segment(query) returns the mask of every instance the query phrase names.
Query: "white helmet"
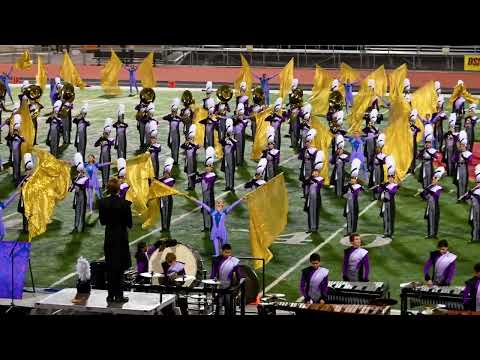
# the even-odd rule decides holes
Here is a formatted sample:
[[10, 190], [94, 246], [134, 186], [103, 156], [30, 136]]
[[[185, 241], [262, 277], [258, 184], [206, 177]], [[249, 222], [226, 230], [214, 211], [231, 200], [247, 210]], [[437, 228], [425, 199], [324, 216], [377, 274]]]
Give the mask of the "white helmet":
[[126, 175], [126, 160], [123, 158], [118, 158], [117, 161], [118, 176], [121, 177], [125, 177]]
[[57, 114], [62, 106], [62, 102], [61, 100], [57, 100], [54, 104], [53, 106], [55, 114], [56, 112]]
[[450, 112], [449, 119], [449, 126], [454, 127], [456, 123], [457, 119], [457, 114], [453, 112], [451, 114]]
[[358, 178], [360, 169], [361, 167], [361, 160], [357, 158], [356, 158], [352, 160], [351, 165], [351, 176], [357, 178]]
[[367, 84], [369, 88], [374, 88], [375, 86], [375, 80], [373, 79], [368, 79]]
[[124, 115], [125, 111], [125, 105], [123, 104], [119, 104], [118, 108], [118, 112], [117, 113], [119, 116]]
[[377, 137], [376, 143], [378, 147], [383, 147], [385, 144], [385, 135], [386, 134], [383, 133], [379, 134], [378, 139]]
[[206, 84], [206, 86], [204, 90], [205, 91], [209, 94], [213, 91], [213, 85], [212, 81], [207, 81]]
[[324, 160], [324, 154], [322, 150], [318, 150], [316, 154], [314, 165], [314, 169], [319, 171], [323, 168]]
[[234, 129], [233, 128], [233, 120], [231, 118], [227, 118], [225, 122], [226, 126], [226, 130], [227, 134], [232, 134]]
[[22, 84], [21, 89], [22, 91], [31, 84], [29, 82], [28, 80], [24, 80]]
[[331, 90], [334, 91], [338, 90], [339, 84], [339, 83], [338, 79], [334, 79], [332, 82], [331, 86]]
[[282, 98], [277, 98], [274, 105], [274, 109], [276, 110], [282, 107], [282, 102], [283, 104]]
[[197, 125], [193, 124], [189, 127], [188, 133], [188, 137], [190, 140], [194, 140], [195, 139], [196, 131], [196, 126]]
[[464, 82], [462, 80], [458, 80], [457, 85], [464, 85]]
[[175, 98], [172, 102], [171, 106], [171, 110], [175, 110], [174, 111], [178, 110], [178, 108], [180, 104], [180, 100], [179, 98]]
[[243, 103], [239, 103], [237, 106], [237, 109], [236, 110], [238, 114], [244, 114], [245, 110], [244, 105]]
[[292, 80], [291, 89], [294, 90], [298, 87], [298, 80], [299, 79], [295, 78]]
[[154, 102], [153, 104], [152, 102], [148, 104], [147, 108], [147, 112], [151, 115], [153, 116], [153, 115], [155, 111], [155, 107]]
[[246, 91], [247, 85], [245, 81], [242, 81], [240, 84], [240, 90], [242, 90]]
[[467, 145], [468, 143], [468, 139], [467, 134], [465, 130], [461, 130], [459, 134], [459, 140], [460, 144], [462, 144]]
[[265, 158], [261, 158], [256, 168], [256, 175], [264, 176], [265, 169], [267, 165], [267, 159]]
[[337, 149], [341, 148], [343, 149], [345, 145], [344, 140], [344, 138], [342, 134], [337, 134], [335, 138], [335, 142], [336, 146]]
[[206, 100], [205, 104], [207, 109], [210, 114], [214, 112], [215, 105], [215, 101], [211, 98], [210, 98]]
[[77, 171], [81, 171], [84, 170], [84, 166], [83, 157], [81, 153], [77, 152], [74, 156], [74, 164], [76, 168]]
[[152, 138], [156, 138], [157, 136], [158, 130], [157, 132], [158, 126], [158, 125], [156, 121], [151, 121], [149, 124], [149, 129], [148, 127], [149, 133], [149, 137]]
[[15, 114], [13, 120], [14, 125], [14, 129], [20, 129], [21, 124], [22, 120], [22, 118], [20, 114]]
[[369, 115], [370, 120], [372, 121], [376, 121], [378, 116], [378, 110], [376, 109], [372, 109]]
[[113, 120], [111, 118], [107, 118], [105, 121], [104, 126], [104, 132], [109, 133], [111, 132], [112, 128]]
[[396, 168], [395, 163], [393, 156], [392, 157], [391, 155], [386, 157], [385, 161], [387, 168], [387, 172], [388, 176], [395, 176], [395, 172]]
[[33, 169], [34, 165], [33, 163], [33, 159], [31, 153], [25, 153], [23, 158], [24, 160], [24, 166], [25, 170], [29, 170]]
[[84, 103], [81, 108], [80, 110], [81, 114], [86, 115], [88, 111], [88, 103]]
[[210, 146], [206, 148], [206, 156], [205, 165], [208, 166], [213, 166], [213, 165], [215, 158], [215, 149], [211, 146]]
[[270, 125], [267, 129], [267, 144], [275, 144], [275, 128], [271, 126]]
[[305, 139], [306, 141], [311, 142], [312, 142], [315, 137], [317, 133], [316, 129], [312, 128], [307, 132]]
[[434, 174], [433, 176], [438, 179], [442, 179], [440, 178], [444, 175], [445, 171], [445, 168], [442, 166], [441, 166], [436, 169], [435, 168]]
[[164, 172], [166, 172], [171, 173], [174, 162], [174, 159], [170, 157], [169, 157], [165, 160], [164, 167]]
[[410, 90], [410, 80], [407, 78], [405, 78], [403, 84], [404, 90]]

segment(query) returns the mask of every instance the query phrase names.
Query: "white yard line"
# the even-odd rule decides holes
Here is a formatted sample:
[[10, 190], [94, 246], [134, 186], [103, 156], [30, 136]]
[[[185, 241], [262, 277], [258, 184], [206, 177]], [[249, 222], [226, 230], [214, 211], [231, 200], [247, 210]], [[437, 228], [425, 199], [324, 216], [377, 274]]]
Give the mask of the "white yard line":
[[[324, 241], [312, 250], [296, 263], [286, 271], [283, 273], [276, 279], [265, 288], [265, 292], [269, 291], [277, 285], [287, 277], [299, 267], [306, 262], [307, 262], [312, 254], [317, 252], [327, 244], [333, 239], [347, 226], [346, 222], [343, 226], [338, 229], [333, 233]], [[366, 213], [370, 208], [376, 204], [377, 200], [374, 200], [365, 208], [359, 213], [359, 217]], [[402, 181], [404, 181], [412, 174], [408, 173]], [[258, 294], [262, 297], [263, 295], [263, 291]], [[415, 170], [419, 168], [419, 164], [418, 166]]]
[[[161, 227], [156, 228], [148, 233], [141, 236], [129, 243], [129, 247], [148, 237], [153, 234], [157, 233], [161, 231]], [[76, 275], [76, 272], [73, 272], [63, 277], [48, 287], [53, 288], [59, 285], [68, 280]], [[200, 207], [196, 207], [196, 208], [179, 216], [172, 220], [171, 224], [174, 224], [193, 213], [200, 209]], [[295, 155], [286, 159], [279, 164], [282, 165], [294, 159], [299, 157]], [[227, 191], [220, 194], [216, 199], [222, 198], [231, 192]], [[235, 186], [235, 190], [242, 188], [247, 182]], [[103, 257], [97, 261], [101, 261], [105, 258]]]

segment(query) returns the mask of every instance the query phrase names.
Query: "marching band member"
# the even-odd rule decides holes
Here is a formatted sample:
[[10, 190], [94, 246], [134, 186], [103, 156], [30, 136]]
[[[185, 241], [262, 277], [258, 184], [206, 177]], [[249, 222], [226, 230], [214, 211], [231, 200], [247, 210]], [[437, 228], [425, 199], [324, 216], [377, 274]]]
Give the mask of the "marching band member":
[[362, 163], [362, 169], [361, 169], [365, 174], [367, 171], [365, 154], [364, 146], [364, 142], [362, 137], [358, 131], [354, 131], [352, 136], [345, 135], [344, 138], [348, 140], [351, 145], [352, 151], [350, 155], [350, 161], [356, 158], [358, 158]]
[[403, 95], [406, 101], [410, 103], [411, 101], [411, 95], [410, 90], [411, 92], [411, 87], [410, 80], [407, 78], [405, 78], [403, 82]]
[[[222, 247], [222, 254], [213, 259], [212, 264], [212, 268], [210, 278], [219, 280], [221, 289], [226, 289], [239, 283], [243, 277], [239, 269], [240, 260], [237, 258], [232, 256], [232, 248], [230, 244], [224, 244]], [[223, 305], [225, 309], [225, 315], [233, 315], [230, 310], [232, 307], [232, 300], [230, 294], [223, 295], [220, 295], [217, 311], [217, 315], [220, 311], [219, 307]]]
[[126, 168], [127, 170], [126, 164], [126, 160], [122, 158], [117, 158], [118, 179], [120, 183], [119, 197], [125, 199], [128, 190], [130, 186], [128, 184], [126, 180]]
[[[213, 209], [215, 202], [214, 188], [217, 177], [213, 170], [213, 165], [215, 158], [215, 152], [214, 148], [210, 146], [206, 148], [205, 172], [201, 174], [197, 174], [197, 178], [195, 179], [195, 183], [201, 183], [202, 191], [203, 203]], [[211, 226], [211, 221], [210, 214], [202, 207], [203, 221], [204, 226], [202, 232], [210, 231]]]
[[465, 288], [463, 292], [463, 302], [465, 310], [474, 311], [480, 311], [480, 263], [475, 264], [473, 269], [474, 271], [474, 276], [465, 282]]
[[334, 79], [331, 84], [330, 88], [329, 101], [329, 106], [327, 112], [326, 119], [330, 122], [333, 116], [332, 115], [337, 112], [342, 110], [343, 106], [344, 106], [345, 100], [343, 96], [340, 92], [339, 89], [340, 83], [338, 79]]
[[151, 131], [155, 129], [155, 130], [158, 129], [159, 122], [154, 116], [154, 111], [155, 111], [153, 103], [152, 102], [149, 106], [148, 117], [146, 121], [144, 132], [145, 145], [148, 149], [148, 147], [150, 143], [150, 137]]
[[305, 182], [304, 185], [306, 189], [304, 211], [306, 211], [308, 215], [308, 231], [305, 233], [318, 232], [320, 210], [321, 204], [321, 193], [320, 191], [323, 186], [324, 179], [319, 174], [320, 170], [322, 169], [324, 160], [324, 156], [323, 151], [319, 150], [316, 154], [311, 175]]
[[437, 157], [437, 150], [432, 147], [433, 135], [433, 128], [431, 124], [426, 124], [424, 132], [424, 141], [425, 145], [423, 149], [418, 153], [417, 158], [421, 159], [422, 165], [419, 174], [418, 180], [422, 185], [424, 189], [428, 187], [432, 183], [433, 166], [433, 162]]
[[21, 149], [21, 144], [25, 141], [24, 137], [20, 134], [20, 129], [22, 118], [20, 114], [14, 114], [13, 119], [14, 124], [13, 129], [13, 134], [6, 137], [6, 139], [10, 144], [11, 149], [12, 153], [13, 181], [15, 185], [19, 184], [21, 180], [21, 162], [22, 158]]
[[32, 155], [29, 153], [25, 153], [23, 159], [24, 157], [24, 165], [25, 173], [23, 177], [19, 186], [19, 190], [20, 194], [17, 209], [18, 213], [22, 214], [22, 233], [28, 233], [28, 220], [25, 214], [25, 206], [22, 191], [23, 187], [29, 180], [31, 175], [33, 174], [34, 166]]
[[197, 166], [197, 152], [200, 147], [199, 145], [194, 143], [195, 136], [196, 130], [196, 124], [191, 124], [185, 143], [180, 146], [185, 152], [185, 161], [184, 172], [186, 173], [188, 180], [188, 186], [187, 190], [194, 190], [196, 182]]
[[[170, 226], [173, 208], [173, 196], [169, 195], [160, 198], [160, 210], [161, 216], [162, 232], [166, 232], [170, 231]], [[158, 180], [168, 187], [174, 187], [175, 183], [175, 179], [171, 175], [172, 168], [174, 164], [174, 161], [171, 157], [166, 159], [164, 165], [163, 176]]]
[[284, 114], [282, 110], [282, 100], [281, 98], [277, 98], [275, 102], [274, 109], [274, 113], [268, 116], [265, 120], [265, 121], [269, 121], [272, 127], [274, 127], [275, 131], [275, 147], [276, 149], [280, 149], [281, 141], [281, 127], [282, 123], [284, 120]]
[[207, 104], [207, 102], [210, 98], [213, 102], [213, 99], [211, 99], [211, 96], [213, 92], [213, 85], [212, 81], [208, 81], [207, 80], [205, 89], [203, 89], [201, 90], [206, 92], [206, 97], [202, 99], [203, 103], [203, 108], [208, 111], [210, 106], [210, 104]]
[[298, 150], [304, 147], [305, 138], [308, 132], [311, 128], [311, 105], [307, 103], [303, 106], [301, 111], [298, 114], [296, 123], [292, 125], [293, 126], [292, 131], [291, 138], [296, 138], [296, 143], [293, 144], [294, 150]]
[[218, 110], [214, 111], [218, 122], [217, 132], [218, 130], [218, 137], [220, 141], [225, 138], [226, 132], [226, 119], [228, 118], [226, 109], [225, 104], [226, 103], [220, 103], [215, 106], [217, 107], [218, 105]]
[[437, 110], [434, 114], [433, 112], [432, 116], [434, 124], [434, 133], [436, 144], [439, 149], [441, 149], [443, 145], [443, 122], [447, 119], [447, 115], [446, 114], [443, 110], [444, 98], [441, 94], [438, 98], [437, 103]]
[[459, 150], [455, 157], [455, 163], [456, 175], [454, 179], [454, 183], [457, 188], [457, 198], [460, 202], [460, 198], [467, 192], [468, 182], [468, 166], [471, 160], [473, 154], [467, 150], [467, 134], [465, 130], [461, 130], [459, 134]]
[[375, 191], [380, 194], [380, 200], [382, 201], [382, 205], [380, 215], [383, 219], [384, 229], [384, 238], [392, 238], [394, 232], [395, 218], [395, 213], [396, 209], [395, 204], [395, 196], [400, 186], [395, 182], [395, 167], [394, 158], [391, 156], [387, 156], [385, 160], [387, 168], [388, 181], [378, 186]]
[[375, 125], [378, 115], [378, 111], [374, 108], [370, 113], [367, 122], [367, 126], [362, 130], [365, 140], [364, 155], [366, 159], [367, 167], [369, 173], [373, 173], [375, 152], [376, 146], [376, 140], [379, 134], [379, 130]]
[[224, 199], [220, 199], [215, 201], [215, 208], [209, 206], [203, 202], [197, 200], [192, 198], [198, 205], [202, 207], [202, 210], [208, 214], [211, 218], [211, 225], [210, 238], [213, 244], [215, 252], [215, 256], [220, 256], [220, 250], [224, 245], [228, 243], [228, 233], [226, 227], [226, 221], [228, 216], [233, 210], [237, 205], [239, 205], [243, 198], [238, 199], [225, 209]]
[[343, 195], [344, 186], [345, 182], [345, 164], [350, 161], [349, 156], [344, 150], [344, 144], [345, 146], [344, 138], [341, 134], [337, 134], [335, 138], [336, 143], [335, 144], [336, 151], [335, 156], [330, 159], [330, 163], [334, 165], [331, 175], [330, 184], [332, 184], [335, 189], [335, 194], [339, 197]]
[[361, 240], [360, 235], [356, 233], [351, 233], [349, 237], [351, 245], [350, 247], [344, 250], [343, 269], [343, 280], [345, 281], [358, 282], [356, 281], [364, 282], [368, 282], [368, 280], [370, 270], [369, 259], [367, 250], [361, 247]]
[[94, 198], [96, 193], [97, 198], [100, 199], [102, 198], [102, 194], [100, 190], [100, 186], [97, 175], [98, 169], [111, 164], [110, 162], [104, 163], [97, 163], [94, 155], [90, 154], [87, 159], [87, 163], [84, 164], [87, 175], [88, 176], [87, 193], [88, 204], [90, 212], [93, 212]]
[[413, 109], [410, 114], [409, 117], [409, 124], [410, 130], [412, 134], [412, 139], [413, 147], [412, 145], [413, 152], [412, 161], [409, 169], [409, 173], [414, 174], [416, 166], [417, 152], [417, 141], [418, 133], [420, 132], [420, 128], [416, 126], [416, 120], [418, 116], [418, 114], [417, 110]]
[[236, 110], [236, 114], [233, 118], [234, 139], [237, 141], [236, 146], [236, 158], [237, 166], [241, 166], [244, 164], [245, 142], [245, 130], [247, 126], [248, 122], [248, 118], [244, 116], [245, 109], [243, 103], [239, 103]]
[[178, 164], [179, 151], [180, 143], [180, 124], [183, 120], [177, 115], [178, 111], [178, 107], [180, 103], [180, 98], [175, 98], [171, 105], [171, 113], [163, 117], [163, 120], [169, 121], [168, 145], [171, 150], [171, 155], [174, 160], [174, 164]]
[[25, 100], [27, 101], [29, 100], [25, 92], [27, 87], [31, 85], [30, 84], [28, 80], [24, 80], [21, 86], [19, 95], [18, 96], [20, 103]]
[[342, 128], [343, 124], [343, 119], [344, 115], [343, 111], [338, 111], [332, 115], [332, 119], [329, 124], [329, 129], [332, 135], [331, 146], [331, 152], [332, 150], [331, 156], [335, 158], [337, 148], [336, 143], [336, 137], [339, 133], [343, 136], [345, 136], [347, 132], [347, 131]]
[[73, 208], [75, 211], [74, 229], [73, 229], [72, 233], [80, 232], [84, 232], [85, 226], [85, 219], [87, 203], [87, 194], [86, 190], [88, 186], [89, 179], [86, 173], [84, 166], [83, 158], [81, 154], [77, 152], [74, 157], [74, 164], [76, 168], [77, 172], [77, 176], [73, 181], [69, 189], [70, 192], [75, 191], [73, 204]]
[[52, 105], [53, 106], [56, 101], [61, 100], [61, 90], [63, 87], [63, 83], [62, 85], [61, 80], [58, 76], [53, 79], [53, 84], [51, 79], [50, 84], [50, 97]]
[[149, 257], [147, 253], [148, 248], [146, 242], [144, 241], [140, 241], [137, 245], [137, 250], [134, 257], [135, 257], [137, 264], [137, 282], [138, 282], [142, 281], [142, 277], [139, 275], [146, 272], [148, 272], [149, 266]]
[[307, 182], [311, 175], [314, 168], [315, 159], [318, 152], [317, 148], [314, 147], [312, 143], [316, 135], [316, 129], [310, 129], [305, 138], [305, 144], [301, 151], [299, 152], [298, 159], [302, 161], [300, 169], [299, 179], [302, 184], [303, 193], [303, 197], [306, 198], [307, 194]]
[[456, 154], [458, 150], [457, 148], [458, 138], [458, 132], [455, 132], [455, 126], [457, 117], [455, 113], [451, 113], [449, 119], [449, 129], [444, 135], [444, 139], [443, 150], [442, 154], [444, 163], [447, 165], [447, 176], [455, 176], [455, 160]]
[[301, 273], [300, 291], [304, 298], [304, 303], [318, 303], [323, 304], [327, 302], [328, 284], [328, 278], [329, 270], [321, 266], [319, 253], [315, 253], [310, 256], [310, 266], [303, 269]]
[[13, 138], [13, 126], [11, 126], [11, 125], [14, 120], [14, 116], [18, 111], [20, 109], [20, 105], [19, 103], [15, 103], [13, 108], [11, 112], [13, 113], [6, 119], [4, 124], [1, 126], [7, 126], [8, 132], [7, 136], [5, 138], [7, 147], [9, 148], [9, 162], [12, 163], [12, 142], [13, 141], [9, 140]]
[[359, 212], [358, 201], [358, 197], [361, 191], [364, 191], [361, 185], [357, 183], [359, 172], [361, 167], [361, 163], [359, 159], [354, 159], [351, 163], [351, 179], [350, 184], [346, 185], [343, 189], [343, 197], [346, 199], [344, 209], [344, 216], [347, 220], [347, 235], [357, 232], [357, 228]]
[[157, 180], [159, 178], [160, 170], [160, 164], [159, 155], [161, 151], [161, 145], [157, 141], [157, 124], [153, 121], [148, 128], [149, 147], [147, 149], [148, 153], [149, 151], [154, 171], [154, 175]]
[[[247, 117], [249, 115], [248, 112], [250, 108], [249, 103], [249, 99], [247, 95], [246, 96], [247, 87], [246, 82], [242, 81], [240, 85], [240, 95], [236, 97], [236, 107], [238, 107], [238, 104], [242, 103], [244, 106]], [[230, 112], [230, 109], [229, 108], [226, 110]]]
[[[438, 250], [431, 252], [429, 258], [425, 263], [423, 271], [425, 280], [429, 286], [435, 285], [442, 286], [450, 286], [456, 269], [456, 257], [458, 256], [448, 251], [448, 242], [445, 240], [440, 240], [437, 246]], [[430, 277], [430, 270], [433, 266], [433, 273]]]
[[[379, 100], [378, 96], [374, 95], [371, 103], [367, 109], [365, 114], [366, 114], [365, 118], [368, 122], [369, 114], [370, 114], [372, 110], [377, 110], [377, 115], [376, 120], [377, 124], [380, 124], [383, 119], [383, 114], [379, 113], [380, 108], [379, 104]], [[368, 79], [367, 83], [369, 92], [370, 90], [373, 94], [375, 89], [376, 83], [374, 79]]]
[[63, 128], [62, 138], [63, 140], [63, 145], [70, 144], [71, 144], [71, 137], [72, 119], [72, 115], [73, 103], [71, 103], [65, 100], [62, 95], [61, 99], [62, 103], [61, 109], [65, 109], [65, 110], [59, 113], [62, 120]]
[[164, 273], [167, 278], [172, 279], [185, 275], [185, 263], [178, 261], [177, 260], [175, 253], [171, 252], [170, 252], [166, 254], [165, 260], [161, 265]]
[[467, 115], [464, 122], [464, 126], [466, 133], [467, 131], [468, 139], [468, 144], [467, 146], [468, 150], [472, 151], [475, 140], [475, 126], [478, 120], [478, 118], [476, 115], [477, 104], [471, 104], [469, 107]]
[[54, 104], [53, 109], [54, 107], [54, 112], [53, 116], [50, 116], [46, 121], [49, 125], [49, 130], [47, 136], [47, 140], [46, 144], [50, 147], [50, 153], [57, 158], [59, 154], [59, 145], [60, 137], [63, 132], [63, 121], [59, 116], [59, 112], [62, 106], [62, 100], [57, 100]]
[[183, 130], [185, 136], [187, 138], [190, 127], [192, 124], [194, 116], [194, 110], [193, 112], [190, 106], [191, 106], [194, 102], [193, 98], [187, 98], [188, 94], [188, 93], [184, 92], [182, 95], [182, 101], [184, 106], [181, 110], [180, 112], [180, 116], [184, 125]]
[[235, 166], [236, 168], [236, 148], [237, 140], [235, 140], [233, 133], [233, 120], [230, 118], [226, 118], [226, 137], [220, 141], [223, 147], [223, 156], [222, 160], [221, 171], [225, 173], [225, 191], [230, 191], [234, 192]]
[[87, 127], [90, 126], [90, 122], [86, 118], [87, 113], [88, 109], [88, 104], [84, 104], [80, 110], [80, 114], [73, 119], [73, 123], [76, 124], [76, 132], [74, 144], [76, 148], [77, 152], [81, 153], [83, 158], [85, 158], [85, 155], [87, 143]]
[[442, 186], [439, 185], [439, 181], [443, 175], [445, 171], [444, 167], [440, 167], [435, 170], [433, 175], [431, 184], [425, 186], [423, 190], [420, 195], [426, 202], [427, 200], [427, 205], [424, 217], [427, 221], [427, 234], [426, 238], [435, 238], [437, 237], [440, 215], [439, 199], [443, 190]]
[[[100, 147], [100, 155], [99, 159], [100, 163], [110, 163], [111, 159], [111, 148], [114, 144], [114, 138], [110, 137], [112, 126], [112, 119], [108, 117], [105, 121], [102, 136], [95, 142], [94, 147]], [[102, 189], [104, 189], [107, 183], [110, 176], [110, 164], [101, 167], [102, 177]]]
[[154, 105], [152, 102], [148, 103], [144, 102], [141, 97], [140, 103], [134, 107], [137, 112], [137, 117], [136, 115], [137, 123], [137, 129], [139, 133], [139, 149], [142, 150], [146, 147], [145, 137], [146, 125], [150, 119], [153, 115], [154, 111]]
[[117, 121], [111, 126], [116, 129], [115, 143], [114, 147], [117, 151], [117, 158], [122, 158], [126, 159], [127, 153], [127, 132], [128, 124], [124, 121], [125, 113], [125, 108], [124, 104], [119, 104], [117, 114]]
[[218, 124], [214, 117], [214, 109], [215, 103], [213, 99], [209, 98], [204, 102], [204, 106], [207, 106], [208, 114], [207, 118], [201, 120], [199, 123], [205, 125], [204, 138], [204, 148], [211, 147], [215, 147], [214, 138], [214, 131]]
[[256, 168], [256, 171], [255, 176], [253, 179], [246, 183], [244, 187], [247, 189], [251, 189], [255, 190], [259, 187], [265, 184], [266, 182], [264, 179], [265, 170], [267, 165], [267, 159], [265, 158], [261, 158]]
[[12, 111], [7, 109], [5, 106], [5, 100], [6, 90], [2, 89], [1, 86], [2, 85], [0, 82], [0, 144], [1, 142], [1, 130], [4, 125], [5, 125], [2, 120], [2, 113], [5, 112], [5, 113], [12, 112]]
[[262, 157], [267, 159], [267, 163], [265, 175], [265, 180], [268, 181], [273, 178], [278, 174], [278, 170], [280, 159], [280, 150], [275, 149], [274, 137], [275, 139], [275, 129], [270, 126], [267, 129], [267, 149], [263, 150]]
[[435, 81], [434, 84], [435, 90], [438, 96], [440, 96], [442, 92], [441, 87], [441, 83], [439, 81]]
[[[452, 110], [451, 112], [456, 114], [457, 115], [455, 129], [457, 132], [461, 130], [462, 126], [461, 122], [464, 114], [464, 105], [466, 101], [466, 100], [461, 94], [460, 96], [453, 100], [452, 106]], [[464, 84], [462, 80], [458, 80], [456, 87], [459, 86], [463, 86]]]
[[471, 227], [472, 242], [476, 242], [480, 241], [480, 164], [476, 164], [475, 170], [476, 186], [463, 195], [463, 199], [469, 200], [471, 206], [469, 214], [469, 223]]
[[[384, 181], [384, 171], [383, 166], [385, 163], [386, 154], [382, 150], [384, 146], [385, 142], [385, 136], [382, 132], [377, 138], [377, 142], [376, 153], [374, 157], [374, 161], [373, 172], [370, 173], [370, 181], [369, 186], [371, 187], [376, 186], [380, 186]], [[380, 200], [380, 193], [376, 192], [373, 192], [373, 200]]]

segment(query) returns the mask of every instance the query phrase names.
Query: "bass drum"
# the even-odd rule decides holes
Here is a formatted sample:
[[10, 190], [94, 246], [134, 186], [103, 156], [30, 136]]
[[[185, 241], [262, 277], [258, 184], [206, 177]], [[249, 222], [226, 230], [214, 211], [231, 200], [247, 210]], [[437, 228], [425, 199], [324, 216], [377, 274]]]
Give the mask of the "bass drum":
[[239, 269], [241, 273], [245, 278], [246, 284], [245, 282], [246, 302], [247, 304], [255, 302], [260, 291], [259, 281], [257, 275], [253, 269], [249, 266], [245, 265], [239, 265]]
[[203, 269], [203, 261], [198, 251], [194, 250], [190, 245], [186, 244], [177, 243], [176, 245], [164, 248], [163, 250], [158, 249], [150, 256], [149, 265], [149, 272], [163, 273], [163, 269], [161, 264], [165, 261], [166, 255], [171, 252], [175, 254], [178, 261], [185, 263], [185, 271], [186, 275], [190, 275], [199, 278]]

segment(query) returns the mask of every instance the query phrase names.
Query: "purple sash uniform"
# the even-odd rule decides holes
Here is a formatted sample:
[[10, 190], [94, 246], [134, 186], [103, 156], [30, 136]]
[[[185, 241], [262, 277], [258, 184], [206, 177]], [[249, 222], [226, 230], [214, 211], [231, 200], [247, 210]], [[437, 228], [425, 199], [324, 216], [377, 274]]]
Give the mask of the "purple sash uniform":
[[171, 150], [171, 155], [174, 160], [174, 164], [178, 164], [179, 151], [180, 143], [180, 123], [182, 123], [182, 119], [178, 116], [169, 114], [163, 117], [163, 119], [169, 122], [169, 129], [167, 145]]
[[313, 303], [318, 303], [323, 299], [326, 303], [327, 298], [328, 288], [328, 276], [329, 270], [325, 268], [321, 267], [315, 269], [311, 266], [310, 266], [302, 270], [300, 285], [300, 291], [304, 298], [305, 302], [313, 301]]
[[211, 276], [209, 277], [212, 279], [218, 279], [222, 283], [221, 287], [224, 288], [231, 286], [233, 280], [233, 276], [235, 273], [237, 281], [240, 280], [241, 276], [239, 265], [240, 261], [238, 258], [230, 256], [228, 257], [224, 257], [220, 255], [213, 259], [212, 264]]
[[[444, 286], [448, 286], [450, 285], [456, 270], [456, 260], [457, 256], [455, 254], [448, 252], [442, 256], [438, 250], [430, 253], [430, 257], [425, 264], [423, 269], [425, 281], [432, 280], [435, 285]], [[433, 274], [431, 277], [429, 271], [433, 266]]]
[[474, 277], [465, 282], [465, 288], [463, 294], [463, 302], [465, 310], [474, 311], [480, 311], [480, 277]]
[[199, 145], [191, 143], [185, 143], [181, 145], [181, 148], [185, 150], [185, 162], [184, 171], [186, 174], [188, 181], [188, 189], [192, 191], [195, 187], [197, 168], [197, 151], [200, 147]]
[[354, 248], [353, 246], [348, 248], [344, 250], [343, 271], [343, 280], [355, 282], [355, 281], [368, 282], [368, 278], [370, 269], [369, 264], [368, 251], [362, 248]]
[[427, 230], [428, 236], [433, 237], [437, 235], [439, 223], [440, 215], [439, 198], [443, 190], [443, 189], [439, 184], [434, 186], [429, 186], [423, 190], [421, 194], [420, 194], [423, 199], [427, 201], [427, 205], [424, 217], [427, 221]]
[[275, 129], [275, 134], [274, 138], [275, 146], [276, 149], [280, 149], [281, 145], [281, 128], [282, 122], [286, 121], [285, 120], [285, 117], [283, 115], [279, 115], [276, 113], [273, 114], [268, 116], [265, 120], [266, 121], [270, 122], [271, 126]]
[[[171, 220], [173, 208], [173, 195], [168, 195], [170, 196], [165, 196], [160, 198], [160, 211], [161, 215], [162, 231], [169, 231], [170, 227]], [[164, 184], [169, 187], [173, 187], [175, 184], [175, 179], [171, 177], [163, 177], [158, 180]]]

